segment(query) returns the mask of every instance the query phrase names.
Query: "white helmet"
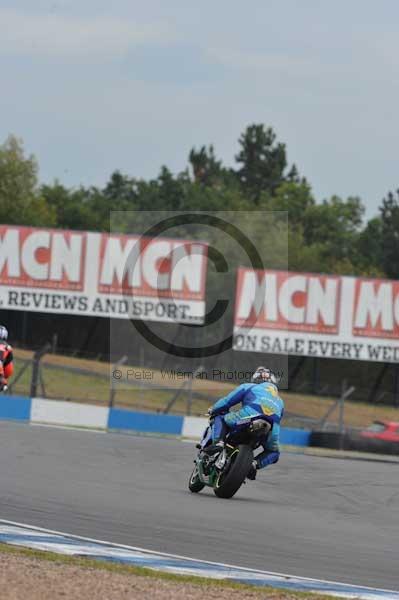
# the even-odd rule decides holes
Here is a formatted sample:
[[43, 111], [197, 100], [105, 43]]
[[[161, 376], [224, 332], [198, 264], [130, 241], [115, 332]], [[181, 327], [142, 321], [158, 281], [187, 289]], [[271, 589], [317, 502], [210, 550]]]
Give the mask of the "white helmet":
[[8, 337], [8, 332], [5, 326], [1, 326], [0, 324], [0, 341], [7, 341]]
[[268, 368], [261, 366], [255, 370], [255, 371], [252, 377], [252, 382], [255, 383], [262, 383], [269, 382], [275, 384], [273, 385], [277, 385], [277, 380], [275, 376], [272, 371]]

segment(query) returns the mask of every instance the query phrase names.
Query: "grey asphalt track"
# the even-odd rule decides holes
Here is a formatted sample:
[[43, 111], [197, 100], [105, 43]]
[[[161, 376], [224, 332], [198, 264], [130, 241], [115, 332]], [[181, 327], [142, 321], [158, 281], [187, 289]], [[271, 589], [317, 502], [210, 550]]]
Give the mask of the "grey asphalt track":
[[298, 575], [399, 590], [399, 465], [285, 454], [279, 464], [262, 472], [257, 481], [244, 486], [233, 500], [218, 500], [210, 489], [193, 496], [186, 488], [195, 450], [193, 445], [174, 440], [41, 427], [0, 422], [0, 518], [110, 541], [209, 560]]

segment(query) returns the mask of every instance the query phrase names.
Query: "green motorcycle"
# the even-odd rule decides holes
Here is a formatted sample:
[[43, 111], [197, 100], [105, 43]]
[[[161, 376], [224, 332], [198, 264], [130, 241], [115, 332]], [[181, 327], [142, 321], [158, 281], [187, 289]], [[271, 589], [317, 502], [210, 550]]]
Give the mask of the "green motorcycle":
[[[204, 435], [202, 443], [197, 445], [199, 452], [194, 461], [195, 465], [189, 480], [189, 488], [191, 492], [198, 493], [206, 486], [212, 487], [215, 495], [221, 498], [230, 498], [234, 496], [246, 479], [254, 461], [254, 450], [259, 447], [271, 429], [271, 425], [265, 417], [257, 416], [246, 419], [238, 424], [227, 434], [224, 447], [213, 447], [210, 443], [209, 426]], [[208, 443], [204, 443], [208, 438]]]

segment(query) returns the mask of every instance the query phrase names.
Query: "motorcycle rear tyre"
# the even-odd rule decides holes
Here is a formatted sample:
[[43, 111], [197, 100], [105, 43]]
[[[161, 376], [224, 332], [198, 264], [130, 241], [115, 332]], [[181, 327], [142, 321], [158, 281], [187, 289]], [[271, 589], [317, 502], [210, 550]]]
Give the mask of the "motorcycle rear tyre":
[[253, 458], [253, 450], [247, 445], [239, 445], [236, 457], [226, 475], [222, 472], [215, 485], [214, 490], [215, 495], [221, 498], [231, 498], [239, 489], [246, 478], [252, 464]]

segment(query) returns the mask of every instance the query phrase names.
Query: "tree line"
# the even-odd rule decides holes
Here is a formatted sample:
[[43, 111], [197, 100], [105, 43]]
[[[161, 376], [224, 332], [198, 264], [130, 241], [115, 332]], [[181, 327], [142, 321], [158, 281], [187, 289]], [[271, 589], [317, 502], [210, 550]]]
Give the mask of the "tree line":
[[99, 231], [110, 231], [110, 211], [183, 210], [200, 210], [283, 211], [288, 214], [288, 257], [290, 270], [399, 278], [399, 190], [391, 191], [381, 200], [378, 215], [366, 221], [364, 205], [359, 197], [340, 198], [336, 196], [317, 202], [306, 178], [298, 172], [296, 165], [288, 165], [286, 145], [278, 140], [272, 128], [259, 124], [254, 124], [247, 127], [238, 140], [235, 168], [226, 167], [217, 157], [212, 145], [190, 149], [186, 169], [175, 175], [163, 165], [157, 178], [147, 180], [114, 171], [103, 189], [95, 186], [70, 189], [57, 180], [50, 184], [40, 184], [38, 177], [38, 164], [34, 156], [27, 156], [21, 141], [11, 134], [0, 147], [0, 223]]

